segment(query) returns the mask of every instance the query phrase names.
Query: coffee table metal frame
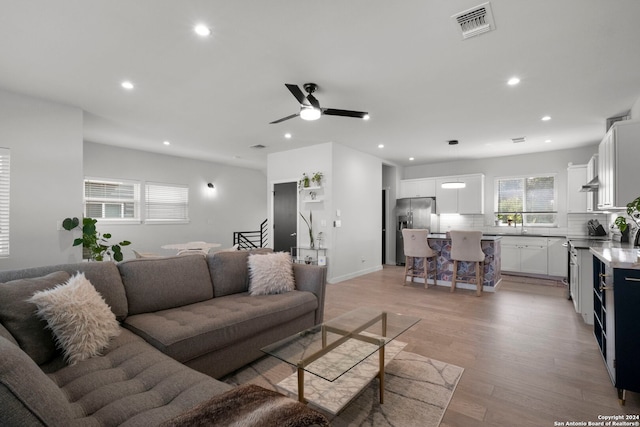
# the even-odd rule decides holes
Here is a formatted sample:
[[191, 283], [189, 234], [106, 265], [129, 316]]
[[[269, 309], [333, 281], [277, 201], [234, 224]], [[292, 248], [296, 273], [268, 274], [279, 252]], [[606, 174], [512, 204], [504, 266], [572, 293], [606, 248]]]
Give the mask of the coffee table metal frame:
[[[278, 358], [296, 367], [297, 371], [298, 395], [298, 400], [303, 403], [308, 403], [304, 397], [304, 375], [306, 368], [315, 361], [328, 354], [349, 340], [353, 339], [372, 344], [377, 349], [379, 357], [379, 367], [377, 376], [379, 380], [379, 398], [381, 405], [384, 401], [385, 345], [419, 321], [421, 319], [401, 315], [391, 314], [394, 319], [400, 318], [404, 319], [404, 324], [394, 330], [393, 336], [387, 337], [389, 313], [373, 309], [364, 308], [354, 310], [328, 322], [313, 327], [266, 347], [261, 350], [270, 355]], [[304, 337], [311, 333], [317, 333], [318, 327], [321, 334], [321, 348], [295, 361], [283, 356], [279, 351], [293, 343], [300, 337]], [[355, 325], [343, 326], [339, 322], [343, 318], [348, 318], [355, 315], [366, 316], [363, 322]], [[364, 331], [380, 322], [380, 336]], [[364, 357], [359, 358], [351, 367], [355, 366], [375, 353], [375, 349]], [[328, 333], [336, 334], [341, 337], [328, 343]]]

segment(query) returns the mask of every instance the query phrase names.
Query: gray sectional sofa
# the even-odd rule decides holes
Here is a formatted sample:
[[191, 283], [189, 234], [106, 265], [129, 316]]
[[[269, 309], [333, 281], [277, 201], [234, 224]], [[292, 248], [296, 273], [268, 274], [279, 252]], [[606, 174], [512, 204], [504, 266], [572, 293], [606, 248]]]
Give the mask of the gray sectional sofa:
[[[322, 322], [326, 281], [325, 267], [294, 264], [295, 290], [271, 295], [250, 295], [246, 250], [202, 256], [196, 255], [124, 261], [120, 263], [100, 262], [69, 264], [0, 272], [0, 425], [15, 426], [112, 426], [153, 426], [175, 417], [200, 403], [229, 390], [230, 386], [216, 379], [262, 356], [261, 347]], [[33, 306], [25, 300], [36, 290], [50, 288], [81, 271], [109, 305], [120, 325], [120, 333], [100, 355], [72, 365], [66, 363], [44, 321], [34, 318]]]

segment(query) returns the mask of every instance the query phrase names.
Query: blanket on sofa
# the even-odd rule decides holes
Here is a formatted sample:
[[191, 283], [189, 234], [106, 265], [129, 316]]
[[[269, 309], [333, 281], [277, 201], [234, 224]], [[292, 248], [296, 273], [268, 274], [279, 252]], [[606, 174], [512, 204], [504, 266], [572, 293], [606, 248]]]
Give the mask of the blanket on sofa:
[[216, 396], [194, 407], [188, 411], [162, 424], [161, 427], [224, 426], [296, 427], [301, 426], [328, 426], [329, 423], [325, 416], [299, 402], [274, 391], [252, 384], [239, 386], [225, 393]]

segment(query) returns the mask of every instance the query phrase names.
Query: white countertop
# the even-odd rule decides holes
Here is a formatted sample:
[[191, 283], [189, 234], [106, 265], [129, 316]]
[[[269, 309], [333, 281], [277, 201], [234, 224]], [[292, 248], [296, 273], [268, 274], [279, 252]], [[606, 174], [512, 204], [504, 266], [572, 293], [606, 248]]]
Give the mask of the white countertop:
[[[450, 240], [450, 237], [447, 236], [446, 233], [430, 233], [427, 238], [434, 239], [441, 239]], [[494, 241], [501, 240], [502, 236], [490, 235], [483, 234], [481, 241]]]
[[640, 269], [640, 250], [636, 249], [610, 248], [595, 248], [593, 247], [588, 250], [601, 260], [608, 266], [613, 268], [636, 269]]

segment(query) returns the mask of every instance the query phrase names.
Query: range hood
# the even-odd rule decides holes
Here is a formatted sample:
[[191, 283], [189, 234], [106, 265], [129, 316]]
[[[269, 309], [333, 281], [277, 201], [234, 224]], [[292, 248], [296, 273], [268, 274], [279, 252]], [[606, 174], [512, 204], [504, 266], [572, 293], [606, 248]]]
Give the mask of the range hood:
[[598, 190], [599, 186], [598, 177], [596, 176], [586, 184], [581, 187], [580, 192], [593, 192]]

